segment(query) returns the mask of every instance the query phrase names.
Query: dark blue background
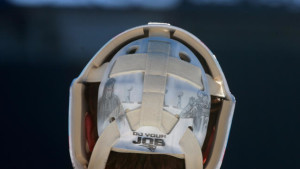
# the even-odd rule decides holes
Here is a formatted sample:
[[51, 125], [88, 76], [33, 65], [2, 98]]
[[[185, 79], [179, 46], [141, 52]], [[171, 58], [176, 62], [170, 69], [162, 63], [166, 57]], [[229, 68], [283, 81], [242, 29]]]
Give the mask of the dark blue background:
[[125, 9], [113, 10], [92, 7], [86, 8], [16, 7], [3, 3], [0, 9], [0, 73], [1, 81], [0, 85], [1, 101], [1, 168], [71, 168], [71, 164], [68, 151], [68, 107], [69, 87], [73, 78], [77, 77], [86, 64], [102, 45], [116, 35], [129, 28], [147, 23], [149, 21], [166, 22], [185, 29], [199, 37], [216, 55], [225, 74], [231, 91], [237, 99], [237, 103], [226, 153], [222, 167], [224, 169], [233, 169], [300, 168], [299, 162], [300, 142], [299, 126], [300, 118], [298, 107], [299, 103], [300, 23], [300, 12], [292, 11], [282, 7], [273, 8], [243, 4], [232, 6], [196, 6], [184, 3], [175, 9], [158, 11], [152, 10]]

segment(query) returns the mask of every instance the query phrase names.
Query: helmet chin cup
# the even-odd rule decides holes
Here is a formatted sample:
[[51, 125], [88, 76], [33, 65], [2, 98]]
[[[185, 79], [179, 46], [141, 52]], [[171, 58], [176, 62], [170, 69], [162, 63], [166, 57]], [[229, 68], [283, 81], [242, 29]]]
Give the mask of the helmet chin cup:
[[[70, 155], [74, 168], [104, 168], [110, 151], [151, 154], [165, 154], [184, 159], [187, 169], [202, 168], [211, 169], [220, 168], [227, 143], [235, 105], [235, 97], [230, 93], [228, 85], [222, 70], [215, 56], [200, 40], [190, 33], [177, 27], [162, 23], [151, 23], [130, 29], [116, 36], [101, 48], [90, 61], [79, 76], [72, 82], [70, 90], [69, 115], [69, 137]], [[99, 136], [94, 149], [91, 153], [87, 148], [87, 137], [90, 133], [87, 129], [86, 115], [91, 109], [91, 101], [95, 106], [95, 113], [91, 116], [94, 122], [91, 128], [96, 128], [94, 134]], [[87, 92], [92, 84], [96, 86], [92, 92], [96, 97], [87, 101]]]

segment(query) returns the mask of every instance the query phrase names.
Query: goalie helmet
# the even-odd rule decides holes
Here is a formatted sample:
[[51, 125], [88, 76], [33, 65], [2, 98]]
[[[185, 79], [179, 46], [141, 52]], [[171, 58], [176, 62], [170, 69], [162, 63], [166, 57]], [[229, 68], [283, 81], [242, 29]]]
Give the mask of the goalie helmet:
[[202, 168], [211, 169], [220, 168], [227, 142], [235, 105], [235, 98], [230, 92], [224, 75], [215, 56], [201, 41], [187, 31], [167, 24], [155, 23], [148, 24], [130, 29], [116, 36], [98, 51], [79, 76], [72, 83], [70, 91], [69, 118], [69, 145], [72, 162], [75, 168], [104, 169], [107, 160], [111, 152], [146, 154], [164, 154], [185, 160], [185, 169], [197, 169]]

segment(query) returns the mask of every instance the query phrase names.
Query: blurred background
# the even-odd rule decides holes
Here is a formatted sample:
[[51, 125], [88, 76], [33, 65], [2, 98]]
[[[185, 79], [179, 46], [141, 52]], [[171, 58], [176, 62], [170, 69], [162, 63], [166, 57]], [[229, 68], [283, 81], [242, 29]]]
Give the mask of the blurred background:
[[0, 76], [2, 80], [0, 84], [1, 100], [1, 168], [8, 169], [40, 168], [51, 169], [56, 168], [60, 169], [72, 168], [68, 150], [68, 109], [69, 89], [72, 79], [76, 78], [93, 55], [111, 38], [131, 27], [146, 24], [150, 21], [169, 23], [182, 28], [194, 34], [206, 44], [216, 56], [225, 74], [231, 90], [237, 100], [236, 108], [222, 169], [266, 169], [299, 168], [300, 150], [300, 117], [298, 107], [300, 101], [298, 88], [300, 73], [298, 68], [300, 63], [300, 0], [135, 0], [1, 0], [0, 5]]

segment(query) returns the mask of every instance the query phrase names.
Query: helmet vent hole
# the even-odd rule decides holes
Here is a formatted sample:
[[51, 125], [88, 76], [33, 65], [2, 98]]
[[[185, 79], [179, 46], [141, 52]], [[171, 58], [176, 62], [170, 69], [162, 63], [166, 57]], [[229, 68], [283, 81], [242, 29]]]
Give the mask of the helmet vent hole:
[[179, 55], [180, 59], [189, 63], [191, 62], [191, 60], [187, 54], [183, 52], [180, 52]]
[[192, 131], [193, 131], [193, 127], [191, 126], [187, 127]]
[[128, 54], [132, 54], [136, 53], [137, 49], [138, 51], [138, 46], [133, 46], [129, 48], [126, 53]]
[[111, 117], [109, 120], [109, 121], [111, 124], [114, 120], [115, 122], [115, 117]]

